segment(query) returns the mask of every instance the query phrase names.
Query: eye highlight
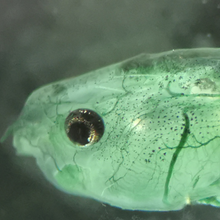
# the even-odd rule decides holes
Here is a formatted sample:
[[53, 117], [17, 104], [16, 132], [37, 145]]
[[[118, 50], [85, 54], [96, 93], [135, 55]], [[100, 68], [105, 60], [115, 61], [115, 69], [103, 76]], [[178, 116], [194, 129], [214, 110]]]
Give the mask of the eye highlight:
[[101, 117], [95, 112], [91, 110], [87, 109], [78, 109], [71, 112], [70, 113], [67, 117], [65, 121], [65, 130], [68, 137], [73, 143], [82, 146], [88, 146], [93, 144], [99, 141], [103, 135], [104, 133], [104, 123]]

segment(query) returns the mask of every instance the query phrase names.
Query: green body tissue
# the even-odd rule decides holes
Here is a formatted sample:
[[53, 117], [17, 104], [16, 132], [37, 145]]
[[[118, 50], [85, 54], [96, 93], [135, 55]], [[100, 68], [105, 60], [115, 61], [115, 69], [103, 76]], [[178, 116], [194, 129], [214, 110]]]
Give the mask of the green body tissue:
[[93, 198], [102, 202], [125, 209], [136, 210], [156, 210], [160, 211], [181, 209], [187, 204], [202, 203], [220, 207], [220, 49], [202, 49], [175, 50], [157, 54], [143, 54], [125, 61], [76, 77], [47, 85], [33, 92], [27, 101], [19, 118], [9, 129], [2, 142], [9, 133], [13, 133], [13, 142], [18, 154], [32, 156], [36, 158], [37, 163], [49, 181], [59, 188], [71, 194]]

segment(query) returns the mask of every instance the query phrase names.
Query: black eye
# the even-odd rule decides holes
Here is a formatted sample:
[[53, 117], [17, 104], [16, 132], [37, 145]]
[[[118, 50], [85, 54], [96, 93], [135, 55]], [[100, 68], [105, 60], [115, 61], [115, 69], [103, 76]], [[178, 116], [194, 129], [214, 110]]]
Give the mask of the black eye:
[[72, 142], [79, 145], [84, 146], [93, 144], [99, 141], [101, 138], [104, 132], [104, 123], [101, 117], [95, 112], [91, 110], [87, 109], [78, 109], [76, 110], [71, 112], [67, 117], [65, 121], [65, 130], [67, 135]]

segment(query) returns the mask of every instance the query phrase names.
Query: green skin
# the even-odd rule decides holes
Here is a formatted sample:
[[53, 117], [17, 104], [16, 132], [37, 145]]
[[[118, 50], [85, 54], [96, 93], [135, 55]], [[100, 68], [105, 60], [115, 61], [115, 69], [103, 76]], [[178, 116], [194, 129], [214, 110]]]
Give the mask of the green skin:
[[[178, 50], [156, 54], [143, 54], [125, 61], [76, 77], [47, 85], [33, 92], [27, 101], [19, 118], [9, 129], [2, 141], [12, 132], [14, 137], [13, 143], [17, 150], [18, 154], [35, 157], [38, 164], [48, 180], [60, 189], [75, 195], [90, 197], [117, 207], [134, 210], [153, 210], [164, 211], [181, 209], [187, 204], [202, 203], [220, 206], [220, 111], [220, 49], [209, 49], [196, 49]], [[66, 135], [64, 127], [65, 120], [69, 112], [80, 108], [90, 109], [98, 113], [103, 119], [105, 126], [105, 132], [100, 141], [92, 145], [84, 147], [73, 144]]]

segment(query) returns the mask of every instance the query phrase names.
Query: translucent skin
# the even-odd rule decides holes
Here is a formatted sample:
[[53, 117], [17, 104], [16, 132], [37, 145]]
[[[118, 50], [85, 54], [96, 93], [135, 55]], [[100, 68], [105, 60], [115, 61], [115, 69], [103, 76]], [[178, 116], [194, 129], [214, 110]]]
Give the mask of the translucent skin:
[[[220, 77], [220, 49], [200, 49], [178, 50], [157, 54], [143, 54], [117, 64], [73, 78], [50, 84], [39, 89], [32, 93], [25, 105], [21, 115], [15, 124], [10, 127], [7, 135], [12, 131], [14, 138], [14, 144], [19, 154], [34, 156], [39, 166], [47, 178], [57, 187], [69, 193], [93, 198], [117, 207], [134, 210], [177, 210], [183, 208], [186, 204], [203, 203], [219, 206], [220, 196]], [[64, 123], [69, 112], [79, 108], [91, 109], [96, 112], [103, 118], [105, 125], [105, 132], [100, 141], [87, 147], [81, 147], [72, 143], [65, 134]]]

